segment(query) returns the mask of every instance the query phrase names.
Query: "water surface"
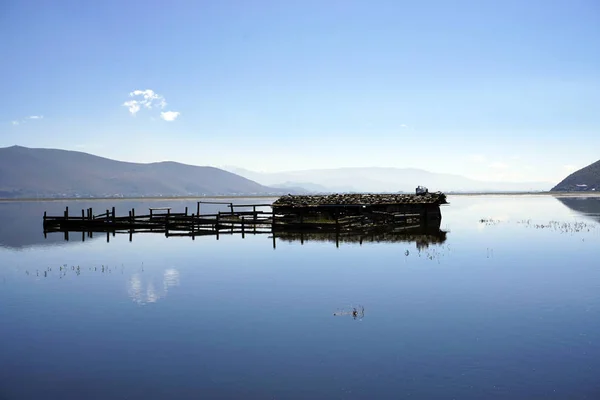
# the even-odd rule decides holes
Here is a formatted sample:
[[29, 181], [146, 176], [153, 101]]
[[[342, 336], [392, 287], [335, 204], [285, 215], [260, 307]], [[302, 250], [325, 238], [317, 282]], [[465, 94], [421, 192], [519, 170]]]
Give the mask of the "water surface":
[[[91, 207], [101, 210], [116, 205], [119, 214], [152, 206], [193, 207], [193, 201], [28, 202], [0, 204], [0, 399], [160, 399], [235, 398], [318, 399], [598, 399], [600, 390], [600, 198], [556, 198], [549, 196], [449, 196], [450, 205], [443, 207], [442, 229], [447, 232], [443, 241], [341, 242], [338, 248], [331, 238], [309, 238], [302, 241], [277, 239], [275, 250], [270, 236], [175, 238], [157, 234], [116, 235], [107, 243], [105, 234], [84, 240], [73, 234], [67, 243], [61, 234], [42, 235], [41, 218], [44, 211], [58, 215], [68, 204], [71, 211]], [[363, 305], [364, 316], [332, 315]]]

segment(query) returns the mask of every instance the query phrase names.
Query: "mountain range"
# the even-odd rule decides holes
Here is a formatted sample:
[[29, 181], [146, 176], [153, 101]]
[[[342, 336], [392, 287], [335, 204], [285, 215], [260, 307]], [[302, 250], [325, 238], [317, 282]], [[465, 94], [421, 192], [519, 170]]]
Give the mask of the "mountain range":
[[235, 174], [217, 168], [205, 166], [194, 166], [172, 162], [161, 162], [145, 164], [117, 161], [81, 152], [52, 149], [35, 149], [17, 146], [0, 148], [0, 197], [6, 198], [43, 197], [124, 197], [230, 195], [277, 195], [287, 190], [267, 187]]
[[574, 172], [568, 176], [557, 185], [550, 190], [554, 191], [600, 191], [600, 160]]
[[378, 167], [362, 168], [317, 169], [270, 173], [258, 172], [236, 167], [223, 167], [231, 172], [268, 186], [300, 188], [315, 192], [413, 192], [417, 186], [424, 185], [432, 191], [457, 192], [524, 192], [547, 191], [553, 184], [548, 182], [487, 182], [474, 180], [458, 175], [442, 173], [435, 173], [420, 169], [410, 168], [382, 168]]
[[208, 166], [195, 166], [168, 161], [144, 164], [114, 160], [81, 152], [56, 149], [39, 149], [14, 146], [0, 149], [0, 198], [123, 197], [243, 195], [279, 195], [289, 193], [374, 192], [413, 192], [417, 185], [427, 186], [431, 191], [458, 192], [519, 192], [548, 190], [551, 184], [544, 182], [483, 182], [452, 174], [436, 173], [414, 168], [352, 168], [322, 169], [269, 173], [256, 172], [236, 167], [226, 167], [226, 170]]

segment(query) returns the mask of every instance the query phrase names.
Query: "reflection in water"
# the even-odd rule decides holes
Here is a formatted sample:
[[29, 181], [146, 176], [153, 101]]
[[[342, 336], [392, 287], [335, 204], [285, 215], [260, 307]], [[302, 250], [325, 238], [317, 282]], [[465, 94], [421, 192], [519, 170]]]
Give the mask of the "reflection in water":
[[[600, 223], [589, 220], [549, 196], [491, 197], [459, 196], [444, 217], [452, 236], [437, 232], [338, 238], [347, 243], [337, 252], [334, 242], [301, 246], [297, 235], [290, 246], [279, 239], [283, 251], [271, 251], [267, 236], [242, 239], [238, 236], [190, 241], [143, 234], [134, 243], [93, 241], [54, 248], [35, 247], [23, 252], [0, 248], [0, 338], [0, 399], [161, 398], [295, 398], [459, 398], [465, 400], [496, 399], [597, 399], [600, 370], [600, 267]], [[332, 235], [305, 235], [305, 240], [332, 240]], [[429, 244], [428, 248], [417, 252], [415, 243]], [[579, 222], [598, 226], [590, 232]], [[360, 240], [375, 242], [359, 248]], [[10, 240], [8, 230], [0, 242]], [[333, 316], [339, 306], [341, 314]]]
[[161, 290], [157, 291], [154, 278], [149, 276], [147, 272], [141, 273], [136, 273], [132, 275], [128, 283], [128, 293], [131, 299], [138, 304], [142, 305], [156, 302], [160, 299], [166, 297], [170, 289], [171, 288], [179, 285], [180, 279], [179, 271], [173, 268], [171, 268], [164, 271], [162, 278], [162, 284], [158, 288], [162, 286]]
[[[79, 211], [91, 208], [98, 214], [115, 206], [118, 213], [133, 209], [144, 214], [151, 207], [171, 207], [174, 212], [181, 212], [191, 204], [195, 204], [195, 200], [185, 199], [156, 199], [138, 200], [116, 199], [80, 200], [32, 201], [4, 201], [0, 200], [0, 247], [16, 250], [27, 248], [43, 246], [57, 246], [72, 247], [81, 245], [82, 240], [89, 241], [96, 241], [100, 238], [106, 238], [106, 235], [98, 234], [90, 237], [77, 233], [72, 233], [69, 241], [65, 240], [64, 234], [49, 234], [44, 238], [43, 225], [43, 216], [45, 211], [50, 215], [62, 215], [67, 205], [74, 215], [79, 215]], [[228, 210], [226, 205], [203, 204], [203, 213], [211, 213]], [[237, 198], [231, 200], [248, 204], [269, 202], [275, 199], [251, 199]], [[219, 200], [227, 203], [228, 199], [219, 199]]]
[[380, 243], [384, 242], [393, 243], [415, 243], [418, 250], [425, 249], [432, 245], [441, 245], [447, 240], [447, 232], [439, 229], [422, 229], [420, 228], [409, 231], [397, 232], [387, 232], [372, 234], [368, 234], [336, 233], [332, 232], [312, 233], [282, 232], [276, 232], [275, 237], [280, 240], [290, 242], [298, 242], [302, 243], [310, 241], [333, 242], [339, 245], [339, 243], [357, 243], [361, 245], [364, 243]]
[[600, 197], [596, 196], [591, 197], [555, 197], [558, 201], [568, 208], [577, 212], [596, 221], [600, 222]]
[[[136, 303], [142, 305], [150, 303], [154, 303], [161, 299], [166, 297], [169, 291], [180, 284], [180, 272], [174, 268], [169, 268], [163, 271], [162, 275], [158, 275], [151, 270], [145, 269], [142, 264], [142, 269], [132, 274], [127, 283], [127, 292], [130, 298]], [[43, 269], [25, 270], [25, 275], [36, 280], [44, 279], [63, 279], [76, 278], [83, 275], [88, 276], [92, 276], [95, 274], [111, 274], [115, 273], [123, 275], [127, 272], [125, 266], [117, 267], [111, 267], [103, 265], [83, 268], [74, 265], [70, 266], [65, 264], [55, 267], [47, 267]]]

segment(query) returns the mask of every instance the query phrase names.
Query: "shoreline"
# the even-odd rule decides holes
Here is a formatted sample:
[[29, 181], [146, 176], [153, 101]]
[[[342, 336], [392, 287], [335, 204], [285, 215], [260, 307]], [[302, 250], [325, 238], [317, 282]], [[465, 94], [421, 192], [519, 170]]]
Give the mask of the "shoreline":
[[[257, 199], [278, 198], [282, 195], [233, 195], [229, 196], [223, 195], [205, 196], [201, 197], [187, 196], [177, 197], [179, 196], [169, 196], [163, 197], [159, 196], [143, 197], [116, 197], [72, 198], [0, 198], [0, 203], [17, 202], [50, 202], [73, 201], [123, 201], [156, 201], [160, 200], [167, 201], [181, 201], [185, 200], [204, 201], [230, 199]], [[600, 192], [499, 192], [463, 193], [451, 193], [443, 192], [447, 197], [454, 196], [487, 196], [542, 196], [565, 197], [600, 197]]]

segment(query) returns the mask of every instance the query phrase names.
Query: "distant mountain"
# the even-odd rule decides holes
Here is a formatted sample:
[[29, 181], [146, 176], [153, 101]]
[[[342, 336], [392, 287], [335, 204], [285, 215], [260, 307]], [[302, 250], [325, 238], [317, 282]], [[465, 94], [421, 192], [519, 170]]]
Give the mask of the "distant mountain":
[[600, 160], [596, 162], [572, 173], [552, 189], [552, 191], [600, 191]]
[[432, 191], [459, 192], [511, 192], [546, 191], [551, 187], [551, 183], [545, 182], [486, 182], [474, 180], [458, 175], [430, 172], [425, 170], [409, 168], [346, 168], [294, 171], [270, 173], [256, 172], [234, 167], [225, 167], [230, 171], [265, 185], [274, 185], [284, 182], [292, 183], [297, 186], [310, 190], [310, 185], [315, 185], [319, 188], [318, 192], [405, 192], [412, 193], [418, 185], [424, 185]]
[[323, 186], [307, 182], [285, 182], [281, 184], [273, 184], [268, 186], [272, 187], [290, 190], [294, 191], [295, 193], [299, 193], [303, 192], [308, 193], [328, 193], [332, 191]]
[[80, 152], [52, 149], [35, 149], [17, 146], [0, 149], [0, 198], [47, 197], [99, 197], [174, 196], [231, 195], [254, 195], [281, 194], [289, 191], [265, 186], [243, 177], [214, 167], [186, 165], [174, 162], [163, 162], [144, 164], [117, 161]]

